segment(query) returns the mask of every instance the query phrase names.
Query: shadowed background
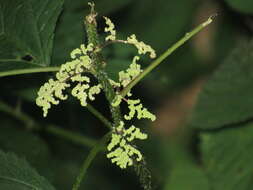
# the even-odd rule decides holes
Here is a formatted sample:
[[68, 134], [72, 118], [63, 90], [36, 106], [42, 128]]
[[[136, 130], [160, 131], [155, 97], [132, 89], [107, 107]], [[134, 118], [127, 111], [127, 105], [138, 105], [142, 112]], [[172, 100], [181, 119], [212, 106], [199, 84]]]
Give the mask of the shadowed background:
[[[145, 156], [151, 173], [154, 189], [171, 190], [205, 190], [210, 189], [207, 177], [203, 170], [202, 154], [200, 150], [200, 140], [199, 131], [190, 126], [191, 113], [198, 99], [198, 95], [203, 86], [211, 75], [230, 54], [235, 47], [250, 40], [253, 33], [253, 4], [252, 0], [159, 0], [116, 0], [95, 0], [98, 17], [98, 28], [102, 38], [105, 24], [102, 15], [107, 16], [114, 22], [119, 38], [125, 38], [131, 34], [136, 34], [137, 38], [152, 46], [159, 55], [188, 32], [194, 27], [204, 21], [211, 15], [218, 13], [213, 23], [175, 52], [133, 89], [134, 94], [142, 100], [143, 104], [156, 114], [157, 119], [154, 123], [140, 121], [136, 121], [136, 126], [141, 128], [149, 134], [149, 140], [137, 143]], [[78, 146], [44, 132], [32, 132], [17, 119], [5, 112], [0, 112], [0, 150], [15, 152], [19, 156], [23, 157], [54, 185], [57, 189], [70, 190], [80, 167], [90, 148]], [[39, 88], [48, 78], [54, 75], [51, 73], [44, 73], [5, 77], [0, 79], [1, 91], [0, 100], [17, 110], [25, 113], [41, 124], [49, 123], [98, 139], [106, 132], [106, 128], [86, 109], [80, 106], [78, 101], [74, 97], [50, 109], [47, 119], [42, 117], [42, 111], [35, 104], [36, 94]], [[62, 11], [58, 19], [55, 31], [54, 42], [51, 60], [51, 66], [58, 66], [69, 60], [70, 51], [87, 41], [83, 23], [84, 16], [90, 11], [86, 1], [82, 0], [65, 0]], [[121, 170], [106, 159], [104, 154], [99, 154], [89, 170], [81, 189], [94, 190], [106, 189], [113, 190], [141, 189], [138, 179], [132, 170]], [[119, 44], [108, 47], [104, 52], [107, 62], [107, 67], [110, 77], [115, 78], [118, 72], [124, 69], [128, 66], [136, 52], [134, 48]], [[106, 116], [110, 118], [108, 105], [103, 95], [99, 95], [92, 104]], [[2, 43], [0, 47], [0, 59], [7, 54], [4, 50], [6, 46]], [[153, 61], [144, 56], [141, 62], [144, 67]], [[2, 64], [3, 60], [0, 64], [0, 71], [4, 70], [6, 66]], [[32, 57], [23, 57], [27, 62]], [[17, 48], [8, 51], [18, 52]], [[218, 185], [215, 190], [223, 189]], [[245, 190], [240, 185], [240, 190]]]

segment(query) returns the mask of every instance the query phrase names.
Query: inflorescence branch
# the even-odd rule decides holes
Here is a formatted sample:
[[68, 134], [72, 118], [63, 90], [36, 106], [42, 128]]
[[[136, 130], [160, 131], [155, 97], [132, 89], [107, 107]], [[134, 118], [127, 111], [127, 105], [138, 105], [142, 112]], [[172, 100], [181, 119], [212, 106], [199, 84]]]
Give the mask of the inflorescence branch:
[[[51, 79], [40, 88], [36, 102], [38, 106], [42, 107], [45, 117], [52, 104], [57, 105], [62, 100], [66, 100], [69, 95], [63, 94], [66, 89], [72, 89], [70, 93], [80, 101], [81, 106], [87, 107], [87, 100], [91, 101], [95, 100], [95, 95], [103, 91], [109, 104], [112, 118], [112, 124], [103, 118], [104, 122], [110, 129], [111, 139], [107, 147], [108, 152], [107, 157], [122, 169], [138, 164], [144, 166], [143, 155], [134, 144], [134, 140], [143, 140], [148, 138], [147, 134], [141, 132], [140, 129], [132, 125], [130, 127], [125, 125], [125, 120], [144, 119], [155, 120], [156, 116], [143, 106], [140, 99], [133, 99], [131, 91], [132, 87], [156, 67], [169, 55], [182, 45], [193, 36], [212, 22], [211, 17], [206, 21], [187, 34], [147, 67], [144, 71], [138, 63], [141, 55], [148, 54], [150, 58], [155, 58], [156, 54], [152, 47], [137, 39], [136, 35], [132, 34], [124, 40], [117, 38], [117, 34], [114, 23], [108, 17], [104, 17], [106, 25], [104, 30], [107, 34], [103, 43], [100, 42], [97, 30], [97, 25], [96, 18], [97, 14], [94, 9], [94, 3], [89, 3], [91, 10], [90, 14], [86, 16], [84, 21], [88, 38], [88, 43], [86, 47], [83, 43], [79, 48], [73, 50], [70, 55], [72, 60], [62, 65], [60, 69], [56, 74], [56, 79]], [[109, 78], [105, 70], [105, 60], [102, 55], [101, 50], [113, 43], [120, 43], [129, 44], [136, 47], [138, 55], [134, 56], [132, 61], [127, 69], [118, 73], [118, 82]], [[120, 106], [123, 99], [128, 104], [129, 112], [122, 116]], [[91, 86], [90, 79], [85, 73], [90, 72], [97, 80], [98, 84]], [[91, 156], [87, 162], [90, 163], [95, 154], [91, 150]], [[120, 93], [117, 89], [123, 89]], [[84, 165], [85, 171], [88, 165]], [[78, 178], [79, 182], [82, 178]]]
[[[79, 100], [81, 105], [82, 106], [86, 107], [88, 100], [92, 101], [96, 100], [94, 95], [101, 93], [99, 92], [104, 91], [104, 92], [110, 107], [112, 118], [112, 134], [111, 141], [108, 146], [108, 152], [107, 157], [111, 159], [112, 162], [117, 164], [122, 169], [132, 165], [142, 160], [142, 153], [133, 146], [133, 140], [138, 139], [143, 140], [147, 138], [147, 135], [141, 132], [140, 129], [133, 126], [129, 127], [125, 126], [124, 120], [142, 119], [149, 119], [153, 122], [156, 118], [148, 109], [144, 108], [139, 99], [129, 99], [133, 95], [129, 91], [126, 99], [129, 109], [129, 113], [122, 116], [120, 109], [120, 105], [122, 98], [118, 93], [117, 88], [124, 88], [139, 75], [143, 71], [137, 62], [140, 58], [139, 56], [135, 56], [132, 61], [127, 70], [119, 72], [119, 81], [114, 81], [107, 76], [104, 67], [104, 59], [100, 51], [96, 51], [100, 48], [104, 46], [100, 43], [97, 31], [97, 25], [96, 18], [97, 14], [94, 10], [94, 4], [91, 4], [91, 12], [85, 19], [85, 23], [88, 40], [88, 44], [86, 47], [83, 43], [79, 48], [74, 49], [70, 54], [72, 60], [61, 65], [60, 69], [56, 74], [56, 79], [51, 79], [40, 88], [36, 102], [38, 106], [42, 107], [44, 113], [44, 117], [46, 117], [52, 104], [55, 105], [59, 104], [60, 100], [66, 100], [69, 96], [64, 93], [67, 89], [71, 89], [71, 94]], [[126, 44], [130, 44], [136, 47], [139, 55], [149, 54], [150, 58], [155, 58], [157, 53], [148, 45], [141, 41], [138, 41], [134, 33], [125, 40], [117, 39], [115, 27], [112, 21], [108, 18], [104, 17], [106, 25], [105, 30], [108, 34], [105, 39], [105, 44], [117, 42], [122, 42]], [[86, 74], [87, 72], [92, 74], [97, 80], [98, 84], [91, 86], [90, 79]]]

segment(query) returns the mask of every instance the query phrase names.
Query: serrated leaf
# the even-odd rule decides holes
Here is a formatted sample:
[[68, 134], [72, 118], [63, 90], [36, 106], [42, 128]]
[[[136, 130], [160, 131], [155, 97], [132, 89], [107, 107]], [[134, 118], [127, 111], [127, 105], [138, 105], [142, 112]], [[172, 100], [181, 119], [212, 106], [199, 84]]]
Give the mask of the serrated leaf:
[[212, 189], [219, 190], [248, 190], [252, 189], [253, 183], [253, 164], [252, 160], [253, 132], [253, 123], [241, 125], [236, 128], [225, 128], [216, 132], [210, 132], [202, 133], [201, 138], [201, 148], [203, 164], [208, 176]]
[[54, 188], [45, 178], [41, 176], [23, 159], [17, 158], [14, 154], [10, 153], [5, 153], [1, 151], [0, 152], [0, 189], [11, 190], [15, 189], [16, 190], [30, 190], [28, 189], [35, 190], [54, 190]]
[[253, 1], [251, 0], [225, 0], [229, 6], [230, 6], [234, 9], [240, 12], [248, 14], [253, 14]]
[[7, 0], [9, 1], [1, 0], [0, 3], [0, 72], [10, 70], [44, 66], [48, 66], [50, 63], [52, 48], [53, 44], [54, 30], [63, 2], [62, 0]]
[[191, 123], [195, 128], [208, 129], [220, 128], [221, 127], [247, 120], [253, 116], [253, 90], [252, 86], [253, 82], [253, 42], [249, 42], [249, 43], [242, 45], [233, 51], [231, 54], [217, 70], [212, 75], [204, 86], [200, 94], [192, 116]]

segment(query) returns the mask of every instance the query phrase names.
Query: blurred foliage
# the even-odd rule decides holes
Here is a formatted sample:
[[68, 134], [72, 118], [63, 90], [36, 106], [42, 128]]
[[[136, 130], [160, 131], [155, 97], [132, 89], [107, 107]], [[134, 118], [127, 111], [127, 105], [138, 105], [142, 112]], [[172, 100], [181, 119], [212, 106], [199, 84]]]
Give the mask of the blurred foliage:
[[[50, 156], [50, 151], [48, 146], [44, 140], [35, 135], [35, 134], [11, 127], [2, 123], [1, 125], [0, 134], [0, 145], [2, 150], [7, 151], [15, 152], [18, 156], [25, 157], [30, 164], [36, 168], [37, 168], [41, 170], [47, 169], [44, 167], [49, 164]], [[9, 122], [9, 124], [13, 125], [13, 124]]]
[[245, 1], [237, 0], [226, 0], [226, 1], [230, 7], [231, 6], [234, 9], [240, 12], [248, 14], [253, 14], [253, 2], [250, 0], [243, 0]]
[[[193, 165], [189, 165], [183, 164], [173, 169], [172, 170], [170, 176], [164, 188], [164, 190], [178, 189], [197, 190], [195, 189], [209, 190], [209, 187], [207, 178], [202, 170], [197, 167]], [[183, 180], [183, 184], [182, 182]]]
[[202, 159], [203, 163], [206, 173], [210, 180], [211, 189], [220, 190], [236, 190], [234, 189], [246, 190], [251, 189], [253, 181], [252, 180], [253, 175], [252, 172], [253, 166], [251, 160], [251, 148], [253, 144], [252, 133], [253, 135], [252, 126], [250, 122], [246, 124], [241, 124], [234, 128], [226, 129], [225, 128], [218, 132], [209, 133], [205, 133], [205, 132], [201, 134], [201, 151], [203, 155]]
[[[252, 181], [251, 147], [253, 134], [251, 121], [253, 104], [251, 86], [253, 69], [252, 64], [253, 5], [251, 0], [177, 0], [142, 0], [138, 1], [128, 0], [96, 0], [96, 8], [99, 13], [98, 22], [99, 32], [103, 32], [104, 25], [102, 15], [110, 17], [115, 23], [119, 36], [123, 38], [134, 32], [139, 39], [145, 41], [156, 49], [159, 55], [192, 28], [216, 12], [219, 14], [214, 23], [167, 59], [135, 88], [133, 92], [140, 96], [151, 110], [159, 111], [166, 101], [192, 84], [198, 79], [207, 80], [201, 92], [189, 123], [175, 127], [181, 129], [167, 135], [161, 128], [167, 129], [172, 128], [173, 123], [151, 130], [147, 123], [138, 122], [138, 125], [149, 133], [149, 140], [137, 145], [142, 149], [151, 172], [154, 189], [170, 190], [213, 189], [218, 190], [251, 189]], [[58, 66], [69, 60], [70, 51], [86, 41], [83, 20], [89, 9], [87, 1], [79, 0], [7, 0], [0, 0], [0, 73], [15, 69], [48, 66]], [[13, 152], [17, 155], [0, 153], [0, 175], [8, 177], [13, 168], [21, 173], [13, 178], [23, 179], [22, 172], [32, 175], [40, 185], [40, 177], [30, 168], [33, 167], [59, 190], [70, 190], [83, 160], [88, 154], [89, 148], [75, 145], [49, 134], [45, 131], [31, 131], [9, 113], [0, 113], [0, 151]], [[20, 111], [26, 113], [42, 126], [46, 123], [58, 125], [66, 129], [98, 139], [106, 132], [101, 123], [91, 114], [72, 99], [52, 109], [47, 119], [42, 118], [42, 114], [34, 102], [37, 90], [53, 74], [47, 73], [5, 77], [0, 79], [1, 91], [0, 100]], [[100, 154], [95, 160], [81, 188], [89, 190], [100, 189], [116, 190], [121, 189], [141, 189], [135, 173], [131, 170], [123, 171], [115, 167], [106, 159], [104, 154]], [[127, 67], [136, 51], [132, 48], [119, 45], [111, 45], [102, 53], [108, 58], [107, 70], [111, 78], [116, 78], [119, 71]], [[102, 94], [93, 105], [106, 116], [110, 117], [107, 103]], [[26, 189], [21, 186], [17, 187], [0, 177], [0, 189]], [[144, 67], [150, 63], [145, 57], [142, 62]], [[19, 159], [24, 157], [32, 166]], [[43, 178], [43, 183], [50, 184]]]
[[43, 177], [42, 177], [33, 169], [30, 166], [24, 159], [17, 158], [15, 154], [9, 153], [5, 153], [1, 151], [0, 152], [0, 166], [1, 189], [10, 190], [16, 189], [16, 190], [37, 189], [41, 189], [54, 190], [53, 186]]
[[226, 125], [233, 124], [247, 120], [252, 117], [253, 108], [252, 106], [253, 102], [252, 95], [253, 97], [253, 92], [251, 88], [253, 77], [252, 71], [253, 67], [252, 60], [253, 62], [253, 42], [245, 43], [241, 45], [233, 51], [229, 57], [225, 59], [224, 63], [219, 66], [209, 79], [205, 85], [199, 96], [198, 104], [195, 107], [195, 112], [193, 113], [192, 124], [196, 127], [203, 129], [212, 129], [222, 127]]

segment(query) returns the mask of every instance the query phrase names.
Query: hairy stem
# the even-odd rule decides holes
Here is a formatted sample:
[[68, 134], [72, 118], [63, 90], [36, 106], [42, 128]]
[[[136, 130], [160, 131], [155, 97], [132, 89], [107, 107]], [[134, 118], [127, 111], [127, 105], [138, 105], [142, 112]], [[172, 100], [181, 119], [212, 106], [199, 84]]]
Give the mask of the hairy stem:
[[[102, 86], [105, 93], [105, 95], [110, 105], [110, 110], [112, 115], [113, 123], [114, 126], [118, 126], [121, 120], [121, 114], [119, 106], [115, 107], [114, 108], [111, 104], [114, 99], [116, 95], [115, 91], [110, 83], [108, 78], [105, 72], [104, 73], [103, 62], [104, 62], [102, 57], [101, 52], [95, 51], [91, 55], [94, 61], [95, 73], [94, 73], [97, 78], [99, 82]], [[95, 47], [99, 47], [101, 45], [100, 44], [97, 31], [97, 26], [96, 17], [97, 13], [96, 13], [93, 8], [91, 12], [87, 17], [86, 15], [85, 22], [86, 30], [88, 38], [88, 43], [92, 43]]]
[[211, 17], [209, 17], [208, 20], [199, 25], [190, 32], [185, 34], [186, 35], [168, 49], [159, 57], [155, 60], [139, 75], [124, 88], [120, 93], [121, 96], [126, 96], [129, 91], [141, 80], [155, 68], [165, 59], [170, 55], [176, 50], [180, 47], [191, 38], [198, 33], [207, 26], [213, 21], [213, 16]]
[[83, 164], [81, 168], [78, 176], [74, 185], [73, 186], [72, 190], [78, 190], [84, 178], [86, 173], [87, 173], [87, 170], [96, 156], [103, 148], [106, 143], [110, 137], [111, 136], [111, 132], [109, 132], [91, 149]]
[[0, 77], [11, 76], [15, 75], [28, 74], [34, 73], [49, 72], [55, 72], [59, 70], [61, 68], [59, 67], [38, 67], [40, 68], [36, 68], [20, 69], [14, 70], [2, 72], [0, 72]]

